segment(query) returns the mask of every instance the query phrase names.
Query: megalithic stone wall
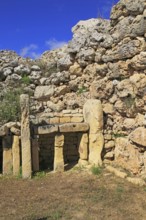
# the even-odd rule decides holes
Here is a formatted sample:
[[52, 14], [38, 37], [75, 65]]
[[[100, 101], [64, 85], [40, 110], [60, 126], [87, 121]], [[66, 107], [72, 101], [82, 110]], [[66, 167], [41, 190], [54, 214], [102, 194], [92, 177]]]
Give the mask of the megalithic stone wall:
[[25, 178], [31, 178], [32, 169], [31, 158], [31, 140], [30, 129], [29, 112], [29, 96], [25, 94], [22, 94], [20, 97], [21, 115], [21, 137], [22, 155], [22, 177]]
[[91, 164], [98, 165], [96, 166], [102, 165], [101, 154], [103, 147], [104, 143], [103, 132], [103, 112], [102, 108], [101, 101], [95, 99], [91, 99], [86, 102], [83, 109], [84, 118], [85, 122], [89, 123], [90, 128], [89, 131], [89, 161]]

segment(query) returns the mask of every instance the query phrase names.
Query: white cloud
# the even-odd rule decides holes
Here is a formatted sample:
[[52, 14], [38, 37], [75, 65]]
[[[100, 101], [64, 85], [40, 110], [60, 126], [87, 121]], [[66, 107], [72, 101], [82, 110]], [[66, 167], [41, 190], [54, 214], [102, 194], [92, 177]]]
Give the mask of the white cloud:
[[35, 44], [31, 44], [25, 47], [20, 50], [20, 55], [23, 57], [29, 57], [35, 59], [39, 57], [40, 55], [41, 54], [37, 52], [38, 46]]
[[48, 46], [50, 50], [54, 50], [55, 49], [60, 48], [68, 43], [65, 41], [59, 41], [54, 38], [52, 39], [51, 39], [47, 41], [46, 42], [47, 47]]

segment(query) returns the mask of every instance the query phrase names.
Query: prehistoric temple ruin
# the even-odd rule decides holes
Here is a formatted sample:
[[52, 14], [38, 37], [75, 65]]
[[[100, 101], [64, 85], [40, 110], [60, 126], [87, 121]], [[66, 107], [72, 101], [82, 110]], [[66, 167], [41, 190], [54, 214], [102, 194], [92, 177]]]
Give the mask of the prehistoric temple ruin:
[[[106, 164], [111, 164], [124, 169], [131, 173], [132, 175], [146, 177], [146, 61], [146, 4], [145, 0], [120, 0], [111, 10], [110, 20], [98, 18], [81, 21], [72, 28], [73, 39], [66, 45], [59, 49], [51, 51], [46, 51], [38, 60], [24, 59], [12, 51], [0, 51], [0, 172], [3, 174], [11, 174], [18, 175], [22, 167], [22, 172], [23, 178], [30, 178], [33, 171], [46, 170], [62, 171], [70, 168], [74, 162], [84, 166], [88, 164], [99, 166], [103, 163]], [[20, 94], [21, 120], [19, 120], [19, 105], [16, 109], [17, 103], [6, 97], [14, 97]]]
[[74, 162], [78, 163], [83, 166], [88, 164], [88, 161], [97, 166], [102, 164], [101, 154], [104, 142], [103, 133], [103, 113], [101, 101], [92, 99], [87, 101], [84, 106], [83, 113], [74, 112], [74, 114], [67, 110], [62, 113], [57, 114], [53, 117], [48, 117], [47, 119], [50, 123], [40, 124], [34, 124], [29, 121], [29, 96], [24, 94], [20, 97], [21, 109], [21, 131], [15, 128], [13, 122], [10, 126], [11, 134], [6, 126], [1, 129], [1, 136], [3, 131], [4, 138], [1, 138], [2, 150], [1, 155], [3, 155], [3, 160], [1, 156], [3, 171], [2, 169], [3, 174], [11, 174], [18, 176], [20, 171], [20, 167], [22, 167], [22, 172], [23, 178], [30, 178], [33, 172], [40, 170], [40, 166], [46, 170], [49, 168], [60, 172], [65, 170], [65, 164], [68, 166]]

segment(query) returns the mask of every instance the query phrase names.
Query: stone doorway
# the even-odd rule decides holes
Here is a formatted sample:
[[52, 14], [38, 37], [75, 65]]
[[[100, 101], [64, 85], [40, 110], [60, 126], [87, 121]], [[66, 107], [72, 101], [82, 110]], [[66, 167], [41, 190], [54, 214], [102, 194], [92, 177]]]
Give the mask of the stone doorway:
[[54, 156], [54, 149], [55, 135], [51, 134], [42, 134], [44, 135], [39, 135], [39, 141], [38, 139], [39, 145], [39, 168], [40, 170], [51, 171], [53, 170]]
[[65, 133], [64, 136], [64, 145], [63, 152], [65, 168], [66, 171], [72, 168], [78, 163], [79, 157], [79, 142], [78, 133]]
[[[41, 134], [43, 135], [39, 135], [38, 143], [39, 145], [39, 169], [40, 171], [45, 170], [46, 172], [49, 171], [53, 171], [54, 169], [54, 160], [55, 142], [55, 134]], [[77, 164], [80, 157], [79, 154], [80, 135], [80, 133], [70, 132], [68, 133], [63, 133], [64, 137], [63, 155], [64, 163], [64, 170], [68, 170], [75, 166]]]

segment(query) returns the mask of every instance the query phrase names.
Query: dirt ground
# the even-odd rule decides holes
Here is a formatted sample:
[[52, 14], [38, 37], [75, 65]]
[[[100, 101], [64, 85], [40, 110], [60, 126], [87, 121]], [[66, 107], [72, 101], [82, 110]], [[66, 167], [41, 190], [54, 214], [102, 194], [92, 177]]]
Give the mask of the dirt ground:
[[37, 178], [30, 180], [26, 180], [10, 178], [0, 178], [0, 220], [146, 220], [146, 187], [141, 187], [135, 186], [122, 179], [118, 178], [104, 170], [101, 174], [95, 175], [86, 173], [88, 172], [77, 170], [58, 174], [50, 174], [46, 176], [41, 175]]

